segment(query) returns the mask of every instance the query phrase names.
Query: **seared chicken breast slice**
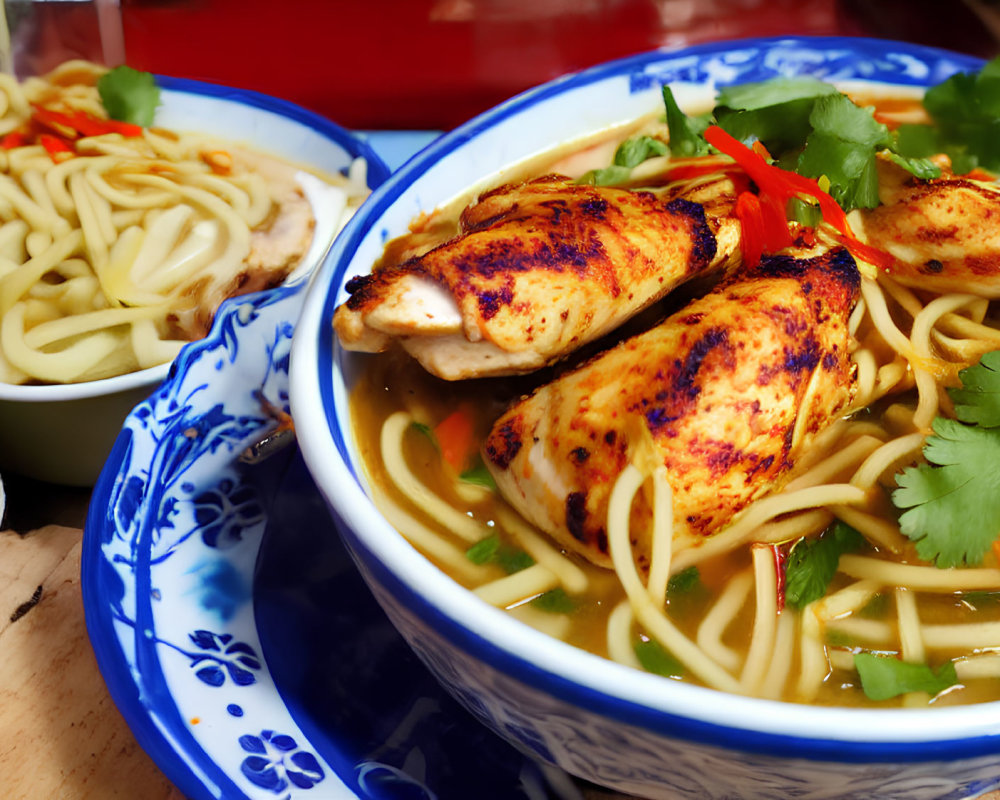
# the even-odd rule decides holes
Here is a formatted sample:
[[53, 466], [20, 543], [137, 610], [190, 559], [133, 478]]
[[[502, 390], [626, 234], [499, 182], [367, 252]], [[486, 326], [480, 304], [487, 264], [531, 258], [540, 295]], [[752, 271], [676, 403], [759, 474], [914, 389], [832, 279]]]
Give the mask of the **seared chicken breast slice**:
[[1000, 297], [1000, 197], [1000, 187], [955, 176], [929, 180], [919, 179], [891, 163], [882, 161], [879, 165], [881, 206], [852, 214], [852, 225], [866, 242], [891, 254], [898, 260], [890, 275], [904, 285], [940, 292], [970, 292], [993, 298]]
[[[681, 198], [665, 200], [651, 192], [582, 185], [556, 175], [521, 184], [503, 186], [480, 197], [461, 214], [459, 236], [421, 255], [348, 281], [349, 299], [335, 311], [334, 329], [346, 349], [376, 353], [397, 339], [429, 372], [449, 380], [530, 372], [551, 363], [612, 330], [688, 279], [734, 263], [739, 238], [738, 224], [731, 212], [734, 202], [716, 199], [714, 217], [706, 215], [704, 205]], [[732, 190], [732, 184], [720, 182], [717, 196]]]
[[[766, 257], [757, 268], [735, 276], [645, 333], [626, 340], [512, 405], [495, 423], [484, 444], [483, 457], [505, 499], [525, 517], [563, 546], [599, 565], [611, 567], [605, 523], [610, 492], [642, 438], [653, 443], [655, 460], [663, 460], [673, 495], [675, 546], [694, 544], [720, 530], [748, 503], [780, 487], [814, 435], [841, 416], [852, 400], [854, 380], [848, 319], [859, 294], [860, 279], [855, 263], [845, 249], [810, 258]], [[634, 507], [632, 536], [639, 565], [648, 566], [651, 508], [641, 499]]]

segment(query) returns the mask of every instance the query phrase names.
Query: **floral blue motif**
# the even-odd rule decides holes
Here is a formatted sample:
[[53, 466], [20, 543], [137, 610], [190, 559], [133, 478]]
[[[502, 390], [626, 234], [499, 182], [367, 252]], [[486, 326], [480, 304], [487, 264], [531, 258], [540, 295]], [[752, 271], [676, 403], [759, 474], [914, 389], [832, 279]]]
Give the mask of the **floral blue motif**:
[[230, 479], [226, 478], [210, 489], [198, 493], [191, 501], [194, 507], [194, 518], [204, 543], [210, 547], [225, 548], [235, 545], [240, 541], [245, 530], [264, 521], [265, 513], [253, 488]]
[[238, 686], [249, 685], [257, 681], [253, 671], [260, 671], [262, 664], [253, 647], [244, 642], [234, 640], [230, 634], [218, 634], [205, 630], [198, 630], [188, 635], [192, 642], [204, 652], [198, 653], [187, 653], [192, 660], [191, 668], [201, 666], [195, 673], [199, 679], [208, 685], [217, 687], [225, 684], [227, 672], [232, 682]]
[[294, 738], [265, 729], [259, 736], [249, 734], [239, 737], [240, 748], [251, 754], [242, 761], [240, 769], [245, 776], [256, 785], [277, 793], [284, 791], [290, 784], [301, 789], [309, 789], [324, 779], [325, 773], [315, 756], [310, 752], [300, 749]]

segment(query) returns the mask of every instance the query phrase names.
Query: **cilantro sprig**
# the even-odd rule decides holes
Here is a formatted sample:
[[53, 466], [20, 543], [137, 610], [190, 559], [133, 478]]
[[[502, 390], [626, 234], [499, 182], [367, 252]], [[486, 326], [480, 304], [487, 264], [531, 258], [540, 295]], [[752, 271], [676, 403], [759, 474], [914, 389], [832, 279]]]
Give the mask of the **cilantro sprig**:
[[866, 541], [860, 533], [839, 520], [816, 539], [802, 539], [791, 548], [785, 564], [785, 603], [790, 607], [801, 609], [824, 596], [837, 569], [841, 555], [861, 549]]
[[825, 177], [830, 186], [829, 192], [845, 211], [878, 206], [877, 154], [885, 153], [903, 168], [920, 177], [938, 177], [940, 169], [925, 158], [899, 152], [898, 140], [885, 125], [875, 120], [872, 108], [860, 107], [830, 84], [811, 78], [787, 78], [727, 87], [720, 91], [715, 107], [709, 116], [687, 117], [680, 113], [669, 86], [663, 89], [672, 153], [677, 156], [705, 154], [710, 148], [698, 146], [702, 133], [712, 121], [742, 143], [759, 141], [781, 167], [811, 178]]
[[528, 553], [503, 542], [497, 534], [491, 534], [470, 546], [466, 551], [466, 557], [476, 565], [497, 564], [508, 574], [516, 573], [533, 565], [535, 561]]
[[947, 390], [954, 401], [957, 420], [938, 416], [932, 423], [933, 434], [926, 439], [922, 453], [927, 463], [907, 468], [897, 476], [898, 488], [891, 493], [894, 504], [903, 511], [899, 519], [900, 530], [915, 543], [918, 556], [943, 568], [979, 564], [1000, 533], [1000, 471], [995, 467], [1000, 461], [1000, 351], [994, 351], [983, 356], [978, 364], [960, 371], [961, 387]]
[[934, 121], [934, 126], [912, 124], [899, 126], [900, 154], [919, 157], [944, 152], [951, 158], [953, 169], [960, 175], [978, 167], [994, 172], [1000, 172], [1000, 56], [989, 62], [976, 73], [958, 73], [925, 92], [923, 104]]

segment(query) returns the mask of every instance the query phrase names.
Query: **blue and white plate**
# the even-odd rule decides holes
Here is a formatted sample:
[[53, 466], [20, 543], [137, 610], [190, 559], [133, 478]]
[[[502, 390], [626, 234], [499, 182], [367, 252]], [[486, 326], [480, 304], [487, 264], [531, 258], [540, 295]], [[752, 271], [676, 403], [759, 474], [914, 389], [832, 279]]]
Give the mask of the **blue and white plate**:
[[227, 303], [208, 339], [184, 351], [163, 387], [131, 413], [95, 490], [85, 534], [83, 585], [88, 629], [103, 674], [115, 701], [143, 747], [187, 797], [265, 800], [276, 798], [550, 798], [550, 778], [474, 721], [445, 694], [383, 616], [347, 555], [295, 448], [275, 446], [263, 460], [245, 461], [240, 456], [276, 426], [287, 403], [288, 353], [303, 291], [294, 287]]

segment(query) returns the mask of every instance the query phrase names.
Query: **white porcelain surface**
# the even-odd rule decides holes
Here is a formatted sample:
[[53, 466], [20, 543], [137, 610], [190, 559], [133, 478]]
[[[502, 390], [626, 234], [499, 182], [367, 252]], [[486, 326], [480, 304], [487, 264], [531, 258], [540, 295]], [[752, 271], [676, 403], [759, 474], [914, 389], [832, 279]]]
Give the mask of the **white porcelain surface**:
[[530, 629], [474, 597], [436, 569], [386, 523], [364, 492], [346, 401], [356, 360], [336, 347], [331, 331], [332, 310], [348, 296], [343, 286], [350, 277], [367, 272], [387, 239], [403, 233], [411, 219], [473, 186], [502, 179], [506, 167], [537, 152], [659, 107], [661, 82], [669, 82], [682, 92], [781, 75], [811, 74], [833, 80], [871, 80], [921, 87], [980, 64], [972, 58], [904, 44], [856, 39], [780, 39], [704, 45], [686, 51], [645, 54], [564, 78], [521, 96], [445, 135], [401, 168], [374, 195], [341, 236], [312, 282], [293, 342], [290, 401], [305, 458], [368, 582], [393, 622], [448, 689], [480, 719], [515, 745], [591, 780], [643, 796], [662, 798], [808, 798], [873, 797], [912, 800], [971, 797], [1000, 784], [1000, 703], [924, 711], [823, 709], [732, 696], [644, 674], [587, 654]]

